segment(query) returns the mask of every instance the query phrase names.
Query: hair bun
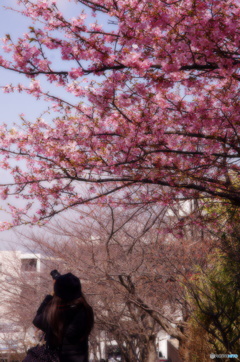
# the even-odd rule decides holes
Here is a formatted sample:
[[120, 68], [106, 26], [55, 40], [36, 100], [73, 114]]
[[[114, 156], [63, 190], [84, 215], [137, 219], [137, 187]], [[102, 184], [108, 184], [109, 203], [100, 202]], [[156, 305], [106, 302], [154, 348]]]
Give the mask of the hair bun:
[[59, 297], [65, 301], [71, 301], [81, 297], [82, 293], [81, 292], [81, 284], [79, 278], [72, 274], [72, 273], [68, 273], [58, 277], [54, 285], [54, 289], [55, 295]]

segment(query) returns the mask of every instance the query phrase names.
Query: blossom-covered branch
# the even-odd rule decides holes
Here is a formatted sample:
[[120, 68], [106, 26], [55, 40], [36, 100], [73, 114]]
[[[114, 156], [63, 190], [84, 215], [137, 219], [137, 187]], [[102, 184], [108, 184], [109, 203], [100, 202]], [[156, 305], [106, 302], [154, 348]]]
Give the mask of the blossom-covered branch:
[[[51, 124], [39, 118], [34, 124], [25, 121], [21, 129], [1, 128], [0, 147], [2, 155], [2, 167], [12, 172], [13, 182], [2, 184], [2, 196], [16, 195], [31, 202], [37, 197], [40, 206], [37, 216], [31, 213], [31, 205], [24, 212], [34, 221], [51, 216], [74, 205], [94, 200], [99, 202], [133, 204], [155, 202], [166, 205], [180, 199], [203, 198], [215, 198], [225, 200], [236, 205], [240, 205], [239, 174], [239, 60], [240, 6], [237, 0], [218, 1], [130, 1], [112, 0], [71, 2], [80, 12], [70, 19], [58, 10], [57, 2], [41, 0], [35, 3], [27, 0], [19, 0], [20, 11], [34, 21], [28, 32], [14, 42], [8, 34], [3, 40], [3, 50], [9, 54], [0, 58], [0, 66], [33, 78], [29, 87], [23, 86], [6, 85], [5, 92], [24, 91], [53, 104]], [[61, 96], [57, 96], [42, 88], [39, 75], [62, 89]], [[89, 24], [86, 7], [90, 8], [96, 19], [95, 23]], [[12, 160], [23, 161], [13, 168]], [[100, 26], [101, 16], [104, 12], [104, 22]], [[55, 60], [50, 56], [53, 51]]]

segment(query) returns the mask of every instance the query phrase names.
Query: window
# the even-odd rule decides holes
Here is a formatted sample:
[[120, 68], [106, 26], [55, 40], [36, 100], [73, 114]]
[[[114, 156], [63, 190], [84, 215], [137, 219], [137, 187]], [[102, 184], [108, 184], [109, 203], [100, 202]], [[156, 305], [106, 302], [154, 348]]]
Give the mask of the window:
[[38, 259], [34, 258], [29, 259], [31, 258], [27, 259], [22, 259], [21, 262], [21, 270], [23, 271], [32, 272], [36, 272], [37, 270], [37, 260]]

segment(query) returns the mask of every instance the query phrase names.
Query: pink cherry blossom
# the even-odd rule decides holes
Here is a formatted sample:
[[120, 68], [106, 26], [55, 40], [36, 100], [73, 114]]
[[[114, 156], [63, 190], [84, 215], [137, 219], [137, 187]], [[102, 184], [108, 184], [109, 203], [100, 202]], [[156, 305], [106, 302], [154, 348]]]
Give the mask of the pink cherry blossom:
[[[24, 124], [18, 129], [8, 129], [2, 125], [0, 137], [2, 160], [1, 166], [11, 172], [14, 181], [10, 184], [2, 182], [1, 194], [4, 199], [13, 194], [31, 203], [27, 209], [12, 209], [14, 224], [30, 221], [45, 220], [62, 211], [80, 204], [97, 202], [128, 205], [152, 202], [166, 206], [181, 199], [208, 199], [227, 200], [236, 205], [240, 205], [239, 181], [239, 134], [240, 130], [239, 113], [239, 64], [240, 4], [235, 0], [207, 2], [203, 0], [169, 1], [120, 1], [108, 0], [87, 2], [79, 0], [77, 4], [74, 18], [70, 19], [60, 12], [55, 1], [39, 1], [19, 0], [19, 11], [33, 20], [33, 26], [14, 43], [8, 34], [2, 41], [1, 67], [22, 74], [31, 79], [29, 86], [7, 84], [1, 89], [5, 92], [26, 92], [49, 103], [52, 113], [52, 120], [49, 124], [42, 119], [30, 124], [24, 120]], [[43, 90], [38, 75], [45, 76], [47, 81], [62, 89], [62, 95], [57, 97], [49, 91]], [[32, 203], [36, 199], [39, 211], [34, 213]], [[94, 20], [87, 14], [86, 6], [94, 13]], [[21, 160], [17, 168], [11, 165]]]

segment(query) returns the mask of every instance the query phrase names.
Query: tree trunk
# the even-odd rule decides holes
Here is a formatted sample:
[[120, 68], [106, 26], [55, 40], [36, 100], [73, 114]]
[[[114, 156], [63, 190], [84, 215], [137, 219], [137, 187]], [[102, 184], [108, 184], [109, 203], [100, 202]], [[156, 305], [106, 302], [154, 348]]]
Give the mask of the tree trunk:
[[157, 362], [158, 360], [156, 348], [155, 341], [155, 336], [151, 336], [148, 341], [148, 343], [146, 347], [146, 354], [143, 362]]

